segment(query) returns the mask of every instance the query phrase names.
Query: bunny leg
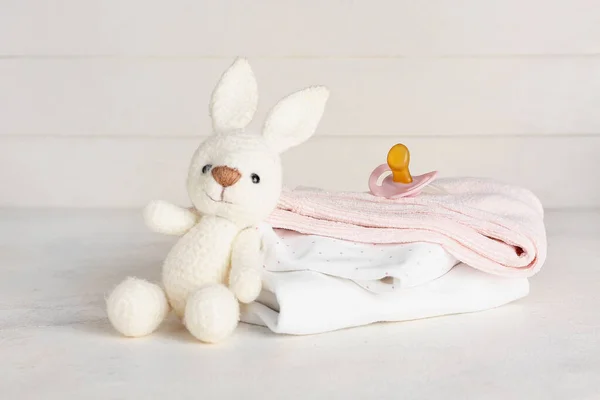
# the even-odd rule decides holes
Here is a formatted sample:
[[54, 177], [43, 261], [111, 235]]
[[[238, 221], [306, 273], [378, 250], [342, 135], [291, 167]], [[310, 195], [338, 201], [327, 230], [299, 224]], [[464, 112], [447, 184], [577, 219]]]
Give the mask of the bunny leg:
[[115, 329], [125, 336], [130, 337], [139, 337], [147, 335], [153, 332], [162, 323], [169, 311], [169, 305], [167, 299], [163, 290], [157, 285], [141, 279], [130, 277], [119, 284], [112, 292], [107, 299], [107, 312], [109, 320]]
[[188, 297], [185, 309], [184, 322], [185, 325], [192, 335], [201, 341], [209, 343], [215, 343], [221, 341], [229, 336], [235, 329], [239, 321], [239, 315], [240, 311], [238, 301], [230, 290], [222, 284], [212, 284], [201, 288], [197, 290]]

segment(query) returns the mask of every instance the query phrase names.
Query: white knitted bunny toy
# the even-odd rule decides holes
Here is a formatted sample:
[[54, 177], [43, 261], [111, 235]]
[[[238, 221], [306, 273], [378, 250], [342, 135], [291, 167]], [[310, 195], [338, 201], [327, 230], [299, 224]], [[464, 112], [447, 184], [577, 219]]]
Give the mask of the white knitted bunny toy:
[[204, 342], [217, 342], [232, 334], [239, 321], [239, 302], [250, 303], [256, 299], [261, 289], [260, 269], [262, 265], [261, 239], [255, 225], [268, 216], [276, 206], [282, 185], [282, 175], [279, 153], [308, 139], [314, 132], [322, 116], [329, 93], [325, 87], [311, 87], [290, 95], [279, 102], [268, 115], [261, 134], [244, 133], [244, 129], [251, 121], [256, 110], [258, 98], [256, 79], [246, 59], [237, 59], [222, 76], [212, 95], [210, 109], [214, 134], [201, 144], [194, 154], [188, 171], [187, 190], [194, 208], [186, 209], [161, 201], [151, 202], [146, 208], [144, 214], [147, 225], [154, 231], [174, 235], [182, 235], [165, 259], [162, 274], [164, 290], [157, 285], [137, 278], [128, 278], [117, 286], [107, 298], [107, 311], [109, 319], [116, 330], [129, 337], [144, 336], [154, 331], [162, 322], [172, 307], [192, 335]]

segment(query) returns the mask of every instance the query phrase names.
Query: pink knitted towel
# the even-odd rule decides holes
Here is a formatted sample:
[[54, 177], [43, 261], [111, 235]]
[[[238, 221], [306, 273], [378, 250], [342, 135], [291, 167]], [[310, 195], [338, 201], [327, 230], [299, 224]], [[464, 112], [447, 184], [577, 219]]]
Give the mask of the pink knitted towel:
[[369, 193], [345, 192], [330, 192], [313, 189], [284, 190], [280, 198], [278, 207], [267, 220], [273, 227], [311, 234], [364, 243], [396, 243], [427, 242], [440, 244], [452, 255], [466, 264], [485, 272], [508, 277], [529, 277], [538, 272], [546, 258], [547, 248], [543, 208], [539, 200], [528, 190], [488, 180], [471, 178], [441, 179], [434, 183], [444, 194], [422, 194], [413, 198], [401, 198], [393, 200], [373, 196]]

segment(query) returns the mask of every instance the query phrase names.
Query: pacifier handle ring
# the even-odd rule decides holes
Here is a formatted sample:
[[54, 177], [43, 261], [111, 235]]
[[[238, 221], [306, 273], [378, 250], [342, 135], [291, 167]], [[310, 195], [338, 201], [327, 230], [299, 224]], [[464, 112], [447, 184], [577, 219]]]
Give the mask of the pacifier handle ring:
[[370, 190], [373, 194], [379, 191], [382, 187], [384, 182], [382, 182], [382, 185], [378, 185], [378, 181], [385, 172], [392, 172], [387, 164], [381, 164], [373, 170], [369, 178], [368, 186]]

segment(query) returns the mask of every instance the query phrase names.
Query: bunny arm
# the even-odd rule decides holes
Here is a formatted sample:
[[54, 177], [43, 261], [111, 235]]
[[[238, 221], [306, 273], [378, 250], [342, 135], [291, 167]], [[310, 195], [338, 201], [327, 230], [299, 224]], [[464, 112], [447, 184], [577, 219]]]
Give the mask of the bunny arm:
[[195, 225], [196, 225], [200, 218], [200, 216], [195, 209], [189, 209], [183, 208], [165, 201], [156, 200], [149, 203], [144, 210], [144, 220], [149, 229], [155, 232], [171, 235], [183, 235]]
[[249, 227], [240, 232], [234, 241], [232, 248], [231, 261], [231, 268], [229, 278], [229, 287], [241, 303], [250, 303], [256, 299], [260, 293], [262, 286], [261, 282], [260, 269], [263, 264], [263, 255], [261, 251], [261, 237], [256, 227]]

